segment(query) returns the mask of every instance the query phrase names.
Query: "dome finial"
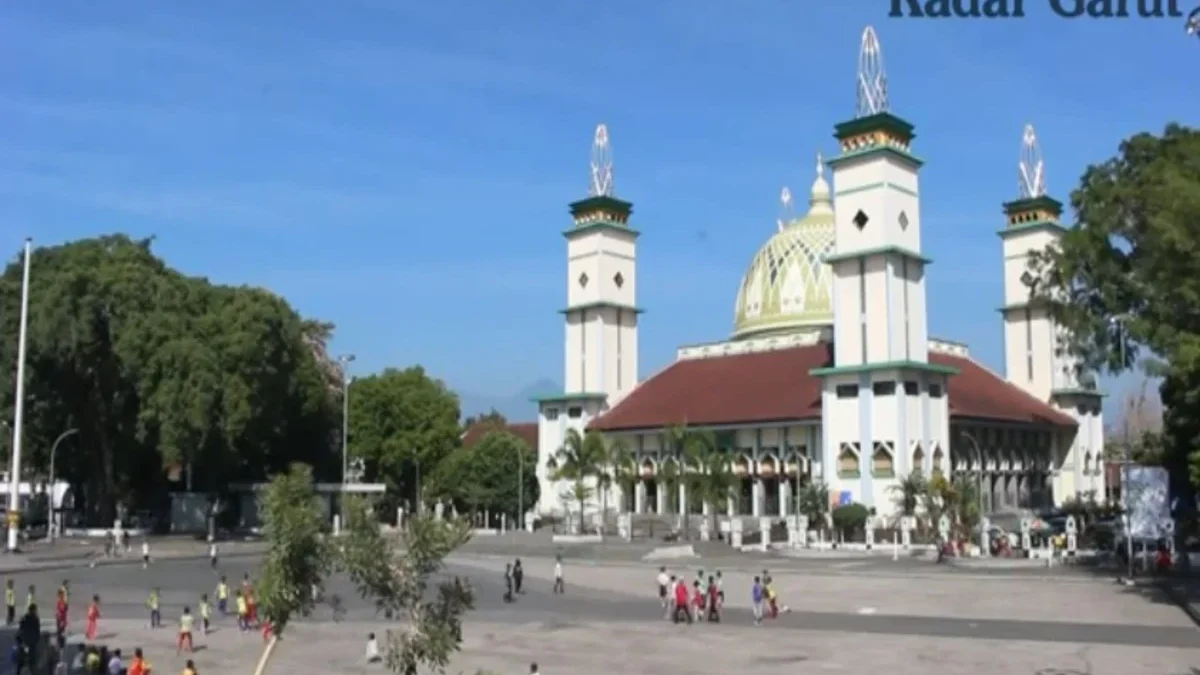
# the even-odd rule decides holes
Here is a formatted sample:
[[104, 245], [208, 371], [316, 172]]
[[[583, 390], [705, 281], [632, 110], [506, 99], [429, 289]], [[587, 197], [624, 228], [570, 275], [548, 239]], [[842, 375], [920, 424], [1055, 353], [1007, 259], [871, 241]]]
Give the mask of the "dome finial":
[[861, 38], [858, 71], [856, 117], [862, 118], [889, 111], [889, 106], [887, 80], [880, 43], [872, 26], [867, 26], [864, 30]]
[[824, 169], [823, 154], [818, 150], [816, 157], [816, 174], [818, 178], [822, 178], [824, 173]]
[[794, 220], [793, 203], [792, 195], [788, 187], [784, 186], [781, 190], [780, 197], [780, 212], [777, 221], [777, 225], [778, 231], [782, 232], [788, 223]]
[[589, 189], [589, 197], [611, 197], [613, 193], [613, 165], [608, 132], [606, 124], [602, 123], [596, 126], [592, 148], [590, 167], [591, 177]]
[[1027, 124], [1023, 130], [1021, 157], [1019, 164], [1019, 199], [1031, 199], [1046, 196], [1044, 169], [1044, 163], [1036, 133], [1032, 124]]
[[824, 176], [824, 168], [823, 154], [818, 150], [816, 158], [816, 177], [812, 185], [810, 196], [810, 206], [815, 208], [819, 205], [824, 206], [830, 202], [830, 187]]

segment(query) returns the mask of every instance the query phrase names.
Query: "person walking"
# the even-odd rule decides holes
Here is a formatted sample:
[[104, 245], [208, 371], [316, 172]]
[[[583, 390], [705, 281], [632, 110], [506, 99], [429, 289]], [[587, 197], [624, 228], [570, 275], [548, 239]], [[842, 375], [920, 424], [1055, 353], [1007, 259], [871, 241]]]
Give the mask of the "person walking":
[[183, 651], [185, 644], [188, 653], [194, 653], [194, 644], [192, 635], [194, 626], [194, 618], [190, 611], [190, 607], [185, 606], [181, 615], [179, 625], [179, 634], [177, 642], [177, 656]]
[[201, 599], [199, 605], [199, 611], [202, 630], [204, 635], [208, 635], [210, 628], [211, 610], [207, 593], [201, 595]]
[[10, 578], [6, 580], [5, 589], [6, 617], [6, 626], [12, 626], [16, 621], [16, 600], [14, 580]]
[[556, 556], [556, 560], [554, 568], [554, 583], [553, 590], [554, 594], [561, 594], [565, 593], [564, 575], [563, 571], [562, 558], [561, 554]]
[[523, 570], [521, 562], [518, 557], [515, 561], [513, 568], [513, 576], [514, 590], [516, 594], [520, 594], [524, 591], [522, 590], [523, 578]]
[[147, 598], [146, 605], [149, 611], [150, 628], [155, 629], [161, 627], [160, 596], [159, 587], [154, 587]]
[[760, 626], [763, 618], [764, 589], [760, 577], [756, 576], [751, 590], [754, 624], [756, 626]]
[[214, 541], [210, 545], [209, 553], [210, 561], [210, 565], [212, 569], [216, 569], [218, 565], [218, 544]]
[[143, 569], [146, 569], [150, 563], [151, 558], [150, 551], [150, 545], [148, 539], [143, 539], [142, 546], [142, 553]]
[[658, 595], [663, 610], [666, 611], [668, 603], [668, 585], [670, 582], [670, 578], [666, 571], [666, 566], [661, 566], [657, 575]]
[[[38, 608], [36, 602], [28, 605], [26, 613], [21, 619], [18, 630], [22, 650], [18, 662], [29, 669], [31, 674], [35, 672], [41, 645], [41, 620], [38, 614]], [[18, 675], [21, 671], [18, 666]]]
[[221, 576], [216, 589], [217, 605], [219, 613], [224, 616], [228, 614], [228, 607], [229, 587], [225, 576]]
[[85, 636], [88, 641], [92, 641], [96, 639], [98, 634], [98, 620], [101, 616], [100, 605], [100, 597], [97, 595], [93, 595], [92, 600], [87, 611], [86, 622], [87, 620]]

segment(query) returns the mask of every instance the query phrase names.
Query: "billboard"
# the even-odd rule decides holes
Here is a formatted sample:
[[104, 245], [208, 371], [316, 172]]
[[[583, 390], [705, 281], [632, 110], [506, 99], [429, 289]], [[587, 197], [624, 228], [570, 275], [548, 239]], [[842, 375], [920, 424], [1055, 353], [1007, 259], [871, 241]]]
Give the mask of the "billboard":
[[1167, 470], [1163, 467], [1126, 464], [1121, 467], [1121, 478], [1124, 506], [1129, 518], [1131, 533], [1134, 538], [1158, 538], [1163, 536], [1165, 524], [1171, 519], [1170, 511], [1169, 478]]

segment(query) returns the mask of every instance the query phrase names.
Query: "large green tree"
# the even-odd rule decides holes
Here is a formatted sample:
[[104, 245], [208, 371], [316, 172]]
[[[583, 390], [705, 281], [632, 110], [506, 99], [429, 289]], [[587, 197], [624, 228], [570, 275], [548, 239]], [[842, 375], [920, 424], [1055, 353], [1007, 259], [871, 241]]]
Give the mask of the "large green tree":
[[1121, 143], [1118, 155], [1098, 165], [1088, 167], [1070, 200], [1079, 224], [1065, 233], [1059, 246], [1043, 251], [1034, 263], [1042, 278], [1039, 294], [1071, 337], [1068, 349], [1080, 357], [1085, 368], [1117, 373], [1133, 368], [1148, 353], [1163, 360], [1162, 402], [1164, 406], [1163, 463], [1170, 471], [1177, 495], [1200, 486], [1200, 314], [1195, 310], [1200, 304], [1200, 130], [1172, 124], [1160, 136], [1142, 132]]
[[[167, 470], [185, 467], [195, 490], [218, 490], [234, 479], [258, 480], [296, 460], [322, 467], [327, 464], [337, 411], [305, 333], [306, 322], [276, 295], [259, 289], [220, 286], [175, 272], [152, 252], [152, 242], [114, 235], [36, 249], [32, 258], [24, 441], [27, 475], [45, 475], [54, 438], [71, 427], [80, 432], [57, 449], [56, 474], [72, 483], [89, 522], [110, 525], [118, 502], [135, 509], [161, 509], [168, 486]], [[15, 358], [19, 322], [22, 266], [19, 255], [0, 275], [0, 339]], [[15, 368], [0, 368], [0, 401], [5, 419], [12, 419]]]
[[429, 477], [425, 491], [430, 498], [452, 502], [461, 512], [478, 512], [487, 511], [495, 515], [506, 514], [511, 522], [518, 523], [517, 514], [522, 508], [527, 512], [534, 508], [540, 495], [540, 488], [536, 473], [536, 453], [522, 438], [502, 429], [497, 429], [489, 432], [475, 444], [458, 448], [437, 465]]
[[429, 377], [421, 367], [411, 367], [403, 370], [387, 369], [380, 373], [356, 380], [351, 384], [349, 405], [350, 455], [364, 460], [367, 480], [384, 482], [415, 505], [423, 473], [426, 477], [459, 445], [461, 436], [459, 402], [457, 396], [440, 381]]

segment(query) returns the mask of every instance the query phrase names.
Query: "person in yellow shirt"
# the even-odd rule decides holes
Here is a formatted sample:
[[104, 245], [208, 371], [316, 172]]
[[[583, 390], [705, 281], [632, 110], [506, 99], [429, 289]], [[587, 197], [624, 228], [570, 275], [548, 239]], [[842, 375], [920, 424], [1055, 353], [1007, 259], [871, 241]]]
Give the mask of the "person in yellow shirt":
[[229, 595], [229, 588], [225, 576], [222, 575], [216, 589], [216, 593], [218, 604], [218, 610], [222, 615], [226, 615], [228, 612], [227, 604]]
[[238, 621], [239, 630], [244, 631], [248, 630], [249, 626], [248, 621], [248, 604], [246, 599], [241, 590], [237, 590], [235, 599]]
[[185, 606], [182, 614], [180, 618], [179, 631], [179, 635], [177, 643], [177, 655], [181, 653], [186, 643], [187, 649], [189, 653], [194, 653], [194, 644], [192, 634], [194, 626], [194, 618], [190, 612], [190, 608]]
[[6, 626], [10, 626], [15, 623], [16, 601], [14, 580], [8, 579], [5, 586], [6, 620]]
[[198, 675], [197, 671], [194, 664], [193, 660], [189, 659], [186, 663], [185, 667], [182, 672], [182, 675]]
[[155, 587], [150, 593], [147, 600], [146, 605], [149, 611], [150, 617], [150, 628], [157, 628], [161, 627], [160, 596], [159, 588]]
[[199, 606], [199, 612], [202, 624], [202, 629], [204, 634], [207, 635], [210, 629], [210, 621], [211, 615], [209, 599], [207, 593], [201, 595], [201, 600]]

